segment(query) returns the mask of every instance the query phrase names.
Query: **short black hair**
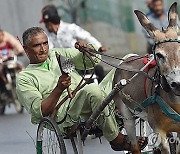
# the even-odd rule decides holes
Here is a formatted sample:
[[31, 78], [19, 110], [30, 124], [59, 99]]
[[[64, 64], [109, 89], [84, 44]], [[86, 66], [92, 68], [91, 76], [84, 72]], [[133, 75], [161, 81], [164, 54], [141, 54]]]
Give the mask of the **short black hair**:
[[40, 22], [50, 22], [54, 24], [59, 24], [61, 19], [61, 17], [59, 16], [57, 8], [53, 5], [48, 5], [44, 7], [41, 12], [42, 12], [42, 18]]
[[40, 27], [30, 27], [32, 28], [28, 28], [28, 29], [24, 31], [23, 36], [22, 34], [23, 45], [25, 45], [25, 46], [29, 44], [30, 42], [31, 37], [37, 34], [38, 33], [45, 33], [44, 29], [43, 29]]
[[47, 20], [44, 20], [45, 23], [50, 22], [54, 24], [60, 24], [61, 18], [60, 16], [54, 16], [49, 19]]

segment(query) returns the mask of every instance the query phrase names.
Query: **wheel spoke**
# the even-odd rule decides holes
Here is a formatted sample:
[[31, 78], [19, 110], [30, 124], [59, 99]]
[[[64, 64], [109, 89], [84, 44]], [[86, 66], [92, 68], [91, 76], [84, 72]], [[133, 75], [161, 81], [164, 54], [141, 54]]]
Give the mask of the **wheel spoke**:
[[[62, 135], [61, 135], [58, 127], [56, 123], [51, 121], [53, 119], [49, 118], [45, 118], [45, 120], [41, 122], [38, 128], [38, 131], [40, 131], [36, 134], [40, 135], [37, 138], [37, 139], [42, 141], [42, 152], [39, 154], [66, 154], [66, 151]], [[40, 136], [42, 137], [39, 137]]]

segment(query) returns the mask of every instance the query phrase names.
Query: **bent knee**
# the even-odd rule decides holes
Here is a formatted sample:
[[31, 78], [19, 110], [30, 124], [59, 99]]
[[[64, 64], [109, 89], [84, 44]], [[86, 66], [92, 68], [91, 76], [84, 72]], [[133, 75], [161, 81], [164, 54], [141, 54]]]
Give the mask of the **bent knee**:
[[86, 88], [82, 89], [87, 93], [89, 93], [94, 96], [98, 96], [98, 97], [102, 96], [102, 92], [99, 86], [100, 85], [98, 85], [94, 83], [90, 84], [84, 87]]

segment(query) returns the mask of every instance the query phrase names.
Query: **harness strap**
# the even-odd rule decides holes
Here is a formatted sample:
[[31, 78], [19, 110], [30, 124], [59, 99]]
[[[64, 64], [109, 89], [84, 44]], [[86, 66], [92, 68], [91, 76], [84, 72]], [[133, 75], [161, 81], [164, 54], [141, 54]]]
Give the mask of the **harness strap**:
[[[145, 71], [147, 74], [149, 73], [150, 69], [155, 67], [156, 66], [156, 62], [154, 59], [147, 67]], [[147, 94], [147, 89], [146, 91], [147, 87], [147, 83], [146, 85], [147, 81], [147, 79], [145, 76], [144, 81], [144, 92], [146, 99], [148, 97]], [[150, 61], [149, 60], [148, 58], [144, 58], [143, 61], [144, 64], [146, 64]]]
[[[117, 69], [123, 70], [125, 71], [137, 73], [141, 73], [143, 75], [147, 78], [151, 80], [152, 80], [154, 79], [145, 72], [138, 69], [135, 69], [130, 67], [126, 67], [112, 63], [97, 57], [97, 56], [94, 55], [94, 57], [95, 57], [100, 60], [104, 63]], [[91, 54], [93, 53], [103, 55], [105, 56], [105, 54], [101, 52], [94, 50], [96, 49], [89, 48], [81, 47], [81, 49], [86, 51], [86, 52]], [[143, 56], [144, 57], [140, 57], [138, 58], [137, 56], [137, 60], [138, 59], [145, 57]], [[119, 59], [122, 60], [124, 61], [124, 59]], [[131, 61], [126, 61], [129, 62]], [[134, 59], [136, 60], [136, 58]]]
[[[167, 104], [166, 104], [160, 96], [155, 94], [155, 95], [152, 96], [148, 98], [141, 103], [141, 107], [142, 106], [145, 108], [150, 105], [152, 105], [156, 103], [157, 103], [164, 114], [170, 118], [178, 122], [180, 122], [180, 114], [178, 113], [174, 110]], [[142, 110], [142, 109], [138, 107], [134, 109], [138, 111], [141, 112]]]

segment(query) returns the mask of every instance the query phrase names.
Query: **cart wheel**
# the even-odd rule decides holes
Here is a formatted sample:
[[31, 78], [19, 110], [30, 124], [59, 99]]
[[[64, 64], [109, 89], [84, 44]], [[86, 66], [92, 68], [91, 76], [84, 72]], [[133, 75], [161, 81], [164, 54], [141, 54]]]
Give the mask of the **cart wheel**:
[[41, 121], [38, 127], [37, 134], [36, 144], [36, 148], [37, 154], [67, 154], [63, 137], [56, 122], [51, 118], [49, 117], [44, 117]]

